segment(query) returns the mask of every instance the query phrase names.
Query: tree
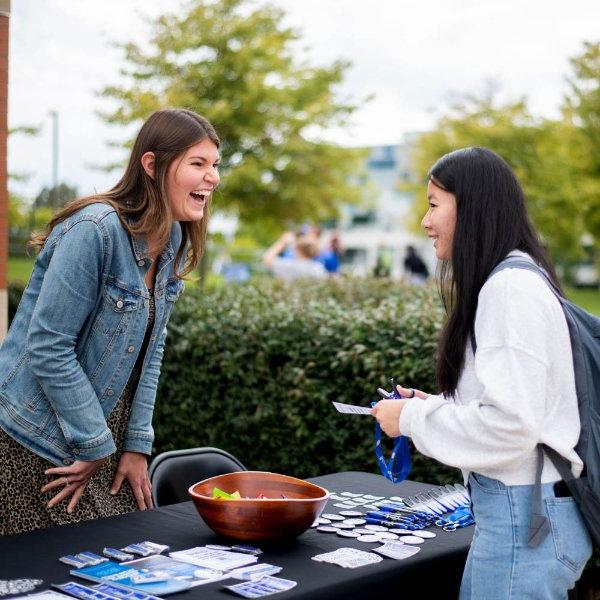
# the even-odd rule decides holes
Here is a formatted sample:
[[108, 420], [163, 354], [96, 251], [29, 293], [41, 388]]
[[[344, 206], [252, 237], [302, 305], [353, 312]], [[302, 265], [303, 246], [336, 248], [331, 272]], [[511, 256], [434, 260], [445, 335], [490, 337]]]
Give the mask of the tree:
[[9, 191], [8, 198], [8, 221], [10, 229], [22, 229], [27, 226], [28, 222], [27, 216], [29, 208], [25, 199], [24, 198]]
[[294, 59], [293, 52], [299, 39], [299, 33], [282, 25], [284, 12], [270, 5], [255, 7], [244, 0], [194, 0], [180, 13], [160, 17], [153, 24], [153, 34], [143, 47], [132, 43], [124, 44], [127, 85], [104, 88], [103, 95], [117, 101], [118, 109], [101, 115], [110, 123], [121, 124], [137, 123], [162, 106], [185, 106], [203, 114], [213, 123], [223, 140], [223, 186], [216, 199], [215, 208], [235, 210], [241, 222], [269, 238], [287, 223], [323, 219], [336, 215], [339, 203], [358, 201], [361, 190], [350, 183], [363, 161], [363, 153], [315, 139], [315, 135], [327, 127], [346, 124], [357, 107], [349, 102], [336, 101], [334, 87], [341, 82], [348, 63], [339, 60], [330, 66], [313, 67]]
[[[41, 130], [41, 126], [27, 125], [22, 125], [15, 127], [11, 128], [8, 133], [10, 137], [10, 135], [18, 134], [22, 134], [26, 136], [37, 136]], [[22, 173], [9, 172], [8, 175], [9, 182], [12, 181], [17, 181], [24, 182], [28, 180], [30, 176], [30, 173]]]
[[78, 195], [78, 191], [76, 187], [73, 187], [63, 182], [54, 187], [44, 187], [35, 198], [33, 206], [34, 209], [42, 208], [46, 207], [52, 209], [54, 212], [64, 206], [69, 201], [75, 199]]
[[413, 154], [416, 181], [410, 188], [417, 193], [414, 214], [420, 218], [428, 208], [424, 191], [428, 171], [437, 159], [447, 152], [467, 146], [478, 145], [489, 147], [503, 157], [515, 171], [524, 189], [529, 212], [555, 261], [562, 262], [579, 257], [581, 250], [581, 237], [585, 229], [585, 220], [574, 184], [573, 154], [577, 152], [575, 145], [575, 132], [568, 122], [536, 118], [530, 113], [524, 99], [501, 105], [496, 102], [494, 89], [490, 89], [482, 96], [465, 96], [452, 106], [448, 115], [441, 118], [431, 132], [423, 134], [417, 139]]
[[586, 228], [595, 238], [596, 248], [600, 248], [600, 42], [593, 43], [585, 42], [583, 53], [570, 60], [574, 75], [570, 78], [571, 92], [565, 99], [563, 110], [566, 119], [574, 128], [575, 145], [576, 152], [572, 157], [572, 164], [576, 175], [575, 179], [580, 208], [586, 223]]

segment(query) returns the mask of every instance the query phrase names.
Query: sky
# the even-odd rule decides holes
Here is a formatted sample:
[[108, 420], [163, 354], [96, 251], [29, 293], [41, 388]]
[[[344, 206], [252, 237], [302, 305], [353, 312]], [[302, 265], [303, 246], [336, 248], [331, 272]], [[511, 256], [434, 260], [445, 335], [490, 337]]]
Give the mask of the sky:
[[[337, 92], [340, 98], [352, 98], [358, 102], [368, 96], [374, 96], [354, 115], [351, 129], [326, 131], [326, 138], [351, 147], [399, 143], [405, 133], [433, 129], [437, 119], [446, 111], [453, 94], [482, 93], [491, 80], [499, 87], [500, 99], [513, 100], [525, 96], [534, 115], [558, 117], [560, 104], [568, 90], [569, 58], [580, 53], [584, 42], [600, 39], [600, 4], [599, 0], [444, 0], [270, 0], [287, 13], [283, 22], [302, 33], [297, 55], [319, 66], [341, 58], [353, 63]], [[114, 43], [132, 41], [143, 44], [152, 29], [149, 21], [161, 14], [181, 10], [185, 2], [173, 0], [12, 0], [10, 23], [9, 126], [41, 125], [40, 133], [32, 138], [16, 133], [9, 138], [9, 172], [29, 175], [27, 182], [10, 181], [11, 190], [31, 199], [52, 180], [52, 111], [58, 112], [58, 180], [76, 186], [80, 194], [106, 190], [118, 180], [118, 172], [106, 173], [94, 167], [121, 159], [123, 154], [107, 143], [123, 140], [134, 133], [105, 124], [96, 111], [110, 109], [110, 102], [97, 94], [105, 85], [120, 84], [123, 53]], [[253, 5], [264, 3], [250, 0]]]

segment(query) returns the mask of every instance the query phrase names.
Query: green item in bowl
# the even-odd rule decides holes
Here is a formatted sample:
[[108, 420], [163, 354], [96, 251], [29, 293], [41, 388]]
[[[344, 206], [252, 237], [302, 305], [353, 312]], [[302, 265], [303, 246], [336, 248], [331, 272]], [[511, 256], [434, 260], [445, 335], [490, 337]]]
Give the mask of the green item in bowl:
[[230, 500], [241, 499], [241, 495], [240, 495], [239, 491], [235, 491], [232, 495], [216, 487], [212, 488], [212, 497], [221, 499]]

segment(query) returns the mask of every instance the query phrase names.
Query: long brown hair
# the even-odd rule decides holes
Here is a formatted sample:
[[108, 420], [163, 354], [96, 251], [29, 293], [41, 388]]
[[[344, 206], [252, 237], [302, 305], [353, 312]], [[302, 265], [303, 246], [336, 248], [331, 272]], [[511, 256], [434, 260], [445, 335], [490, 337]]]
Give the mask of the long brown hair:
[[[77, 199], [69, 203], [52, 218], [43, 233], [32, 232], [30, 244], [39, 252], [54, 227], [79, 210], [93, 203], [102, 202], [109, 204], [115, 209], [124, 227], [132, 236], [144, 238], [152, 236], [153, 244], [151, 251], [162, 250], [166, 245], [170, 237], [173, 218], [166, 191], [166, 180], [169, 166], [189, 148], [204, 139], [210, 139], [218, 149], [220, 141], [213, 127], [207, 119], [190, 110], [178, 108], [158, 110], [151, 115], [142, 126], [134, 143], [126, 170], [117, 184], [107, 192]], [[175, 259], [176, 271], [186, 247], [189, 243], [185, 266], [178, 276], [182, 277], [191, 272], [199, 262], [205, 247], [209, 212], [207, 204], [204, 217], [199, 221], [182, 222], [182, 240]], [[142, 167], [141, 158], [147, 152], [154, 153], [154, 177], [149, 176]]]

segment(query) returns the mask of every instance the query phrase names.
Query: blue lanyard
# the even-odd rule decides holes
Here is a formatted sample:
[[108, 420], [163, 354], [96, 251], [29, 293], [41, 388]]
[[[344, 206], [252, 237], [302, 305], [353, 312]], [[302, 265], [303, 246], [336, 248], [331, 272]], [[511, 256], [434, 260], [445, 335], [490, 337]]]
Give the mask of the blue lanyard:
[[[383, 452], [381, 438], [381, 428], [378, 422], [375, 420], [375, 446], [374, 450], [382, 475], [393, 483], [399, 483], [406, 479], [411, 469], [411, 461], [410, 450], [407, 437], [402, 435], [394, 439], [394, 446], [389, 461], [386, 461]], [[396, 390], [396, 385], [392, 378], [392, 391], [386, 399], [401, 399]], [[372, 406], [375, 406], [376, 402], [372, 402]]]

